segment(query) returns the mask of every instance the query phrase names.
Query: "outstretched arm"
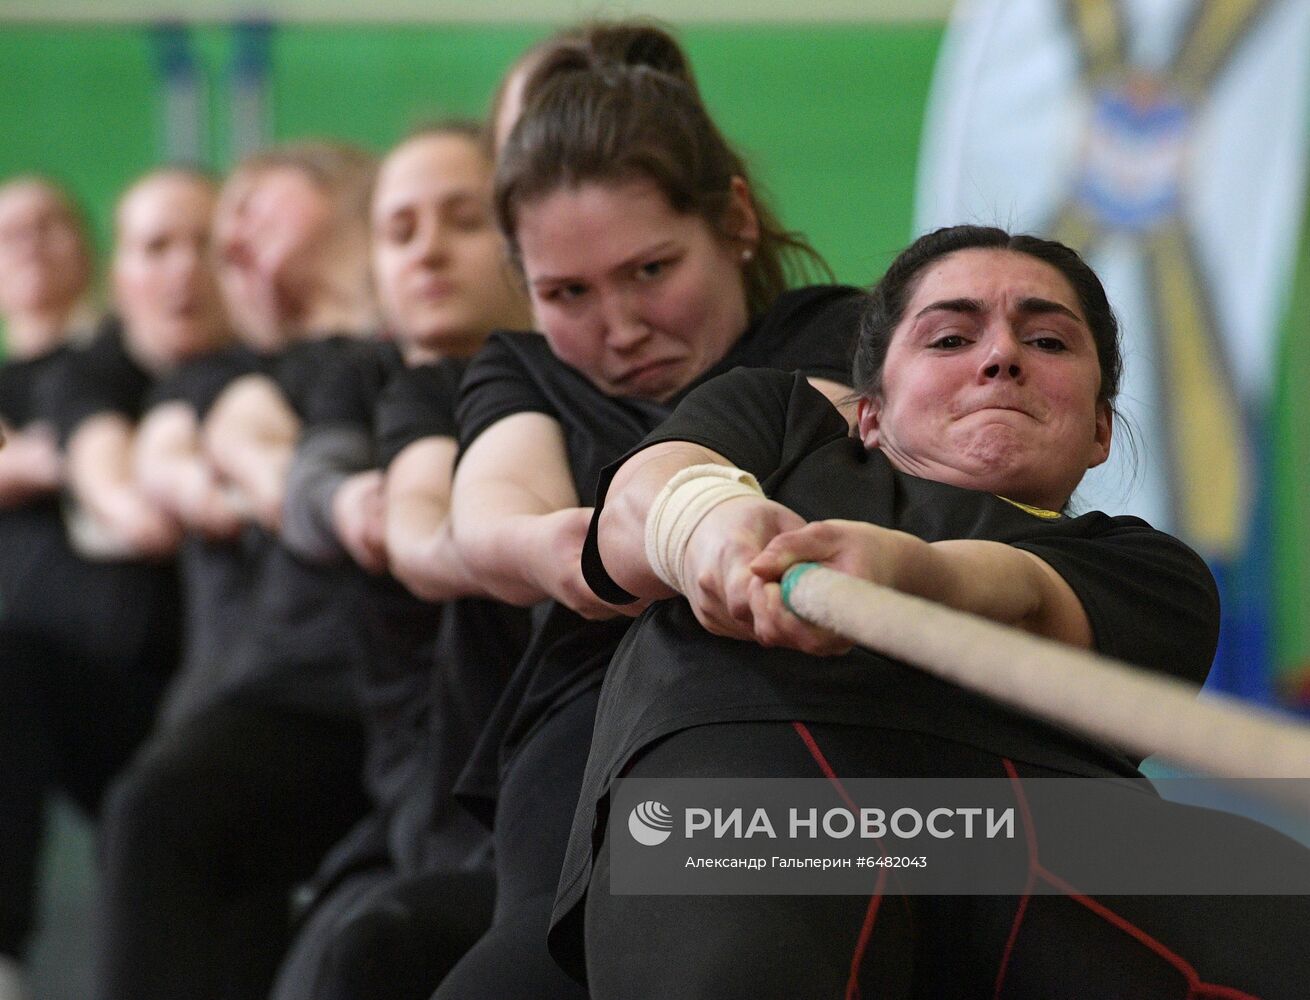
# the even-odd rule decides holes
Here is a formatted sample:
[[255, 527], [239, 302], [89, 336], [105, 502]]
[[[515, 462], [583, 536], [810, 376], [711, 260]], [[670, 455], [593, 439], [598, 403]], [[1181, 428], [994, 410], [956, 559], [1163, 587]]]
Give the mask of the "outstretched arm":
[[206, 452], [219, 474], [235, 488], [243, 504], [260, 524], [272, 531], [280, 529], [288, 472], [301, 428], [300, 420], [274, 381], [263, 375], [247, 375], [233, 382], [216, 401], [203, 425], [203, 441]]
[[453, 468], [458, 445], [453, 437], [431, 436], [412, 441], [396, 457], [387, 468], [384, 499], [386, 548], [392, 573], [413, 593], [424, 600], [439, 601], [459, 596], [482, 593], [483, 589], [470, 573], [455, 544], [450, 517]]
[[133, 466], [133, 427], [125, 417], [116, 413], [104, 412], [85, 419], [75, 429], [68, 443], [68, 481], [85, 521], [74, 520], [74, 543], [89, 557], [159, 557], [171, 555], [180, 540], [182, 530], [176, 521], [148, 499], [137, 483]]
[[[975, 540], [952, 540], [930, 543], [909, 534], [859, 522], [825, 521], [806, 525], [798, 514], [743, 487], [686, 525], [694, 525], [680, 551], [679, 565], [669, 568], [700, 621], [712, 632], [825, 655], [847, 650], [850, 643], [796, 619], [782, 604], [779, 582], [786, 569], [796, 562], [812, 561], [956, 608], [1085, 648], [1092, 645], [1092, 632], [1087, 616], [1072, 588], [1046, 563], [1030, 552], [1001, 543]], [[600, 552], [607, 570], [618, 584], [637, 596], [658, 599], [674, 592], [658, 576], [647, 550], [647, 523], [658, 496], [678, 473], [698, 464], [732, 468], [723, 456], [693, 443], [672, 441], [654, 445], [632, 457], [613, 477], [599, 523]], [[667, 502], [688, 511], [685, 493], [674, 492]], [[661, 519], [667, 523], [678, 516], [665, 512]]]
[[927, 542], [910, 534], [860, 522], [831, 520], [816, 522], [775, 537], [750, 567], [763, 582], [755, 620], [758, 640], [767, 645], [785, 645], [817, 653], [844, 651], [850, 643], [802, 622], [782, 606], [779, 582], [789, 566], [799, 562], [812, 562], [1080, 648], [1092, 648], [1093, 636], [1086, 610], [1070, 586], [1051, 566], [1031, 552], [1000, 542], [966, 539]]
[[155, 406], [139, 424], [135, 440], [134, 463], [136, 479], [146, 497], [187, 528], [213, 539], [233, 538], [241, 529], [241, 517], [202, 450], [199, 421], [193, 408], [182, 401], [170, 401]]
[[537, 412], [520, 412], [499, 420], [476, 438], [461, 460], [454, 479], [452, 505], [454, 540], [471, 575], [494, 597], [524, 607], [546, 598], [555, 598], [584, 616], [592, 618], [613, 617], [619, 610], [598, 599], [581, 578], [580, 556], [592, 510], [580, 506], [569, 468], [562, 427], [554, 419]]

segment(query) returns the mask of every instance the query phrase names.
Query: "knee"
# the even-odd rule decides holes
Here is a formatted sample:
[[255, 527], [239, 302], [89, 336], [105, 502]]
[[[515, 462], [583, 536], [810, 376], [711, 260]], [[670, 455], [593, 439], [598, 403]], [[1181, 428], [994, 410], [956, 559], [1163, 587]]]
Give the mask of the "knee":
[[324, 974], [344, 995], [355, 996], [377, 995], [370, 988], [382, 977], [395, 975], [397, 961], [406, 961], [406, 956], [397, 953], [404, 951], [410, 928], [410, 917], [406, 907], [395, 901], [382, 901], [353, 914], [340, 925], [324, 956]]

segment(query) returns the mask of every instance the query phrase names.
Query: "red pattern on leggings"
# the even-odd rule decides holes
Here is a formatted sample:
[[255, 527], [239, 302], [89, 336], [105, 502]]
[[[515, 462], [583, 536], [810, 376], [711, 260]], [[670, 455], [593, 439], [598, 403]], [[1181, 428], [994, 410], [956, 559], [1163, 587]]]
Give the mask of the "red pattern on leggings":
[[1188, 1000], [1260, 1000], [1253, 995], [1237, 989], [1202, 981], [1196, 970], [1184, 959], [1155, 938], [1131, 922], [1080, 891], [1044, 867], [1039, 859], [1037, 835], [1021, 780], [1012, 761], [1003, 757], [1003, 765], [1014, 789], [1027, 844], [1028, 870], [1024, 893], [1021, 897], [997, 974], [993, 1000], [1000, 1000], [1008, 967], [1032, 891], [1039, 880], [1043, 881], [1119, 930], [1128, 935], [1172, 966], [1186, 979], [1188, 986]]
[[[880, 866], [874, 891], [870, 899], [851, 959], [849, 975], [845, 992], [845, 1000], [860, 1000], [859, 971], [869, 944], [886, 887], [888, 868]], [[799, 721], [794, 721], [793, 726], [824, 775], [833, 785], [841, 799], [853, 813], [858, 813], [858, 808], [831, 766], [806, 725]], [[879, 851], [883, 850], [879, 840]]]
[[[994, 1000], [1000, 999], [1009, 965], [1032, 893], [1039, 881], [1043, 881], [1132, 938], [1178, 970], [1188, 983], [1188, 1000], [1261, 1000], [1255, 996], [1235, 988], [1204, 982], [1190, 964], [1158, 940], [1134, 924], [1083, 893], [1044, 867], [1039, 860], [1037, 836], [1026, 796], [1016, 769], [1008, 758], [1003, 758], [1003, 766], [1013, 786], [1023, 826], [1028, 858], [1028, 869], [1025, 884], [1002, 955], [995, 982]], [[853, 951], [844, 1000], [860, 1000], [859, 972], [871, 938], [886, 887], [887, 869], [881, 868]], [[853, 813], [859, 809], [822, 751], [807, 725], [800, 721], [793, 721], [792, 725], [823, 774], [832, 784], [840, 798]]]

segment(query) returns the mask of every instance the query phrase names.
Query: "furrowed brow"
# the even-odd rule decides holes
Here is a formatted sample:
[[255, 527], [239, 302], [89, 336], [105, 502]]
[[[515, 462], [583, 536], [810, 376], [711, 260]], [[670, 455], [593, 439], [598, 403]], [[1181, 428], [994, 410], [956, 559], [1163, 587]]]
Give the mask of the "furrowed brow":
[[937, 311], [970, 314], [981, 314], [984, 310], [983, 304], [980, 300], [965, 298], [942, 300], [931, 303], [916, 313], [915, 320], [927, 314]]
[[1054, 301], [1033, 297], [1020, 300], [1017, 304], [1017, 311], [1022, 315], [1059, 314], [1080, 323], [1084, 322], [1080, 316], [1063, 304]]
[[[678, 246], [674, 240], [666, 240], [646, 247], [614, 264], [607, 267], [607, 273], [620, 273], [631, 270], [639, 264], [652, 258], [671, 252]], [[565, 275], [552, 275], [546, 274], [532, 280], [532, 285], [539, 285], [567, 283], [578, 279]]]

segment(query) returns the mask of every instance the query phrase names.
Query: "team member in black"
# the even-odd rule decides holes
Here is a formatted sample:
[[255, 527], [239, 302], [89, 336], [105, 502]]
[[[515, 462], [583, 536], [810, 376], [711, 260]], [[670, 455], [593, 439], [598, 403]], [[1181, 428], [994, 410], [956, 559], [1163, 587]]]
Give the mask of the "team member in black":
[[224, 488], [200, 446], [200, 426], [215, 401], [232, 381], [258, 370], [262, 358], [241, 345], [189, 362], [161, 382], [151, 394], [151, 406], [137, 430], [136, 471], [143, 493], [184, 529], [177, 557], [184, 595], [183, 648], [179, 667], [160, 706], [158, 724], [163, 727], [176, 725], [204, 706], [224, 686], [222, 677], [231, 649], [249, 623], [251, 598], [268, 545], [268, 534], [245, 524], [230, 492]]
[[259, 155], [239, 164], [225, 180], [214, 214], [210, 258], [237, 341], [226, 349], [183, 364], [151, 392], [151, 408], [138, 427], [135, 464], [138, 481], [148, 497], [181, 525], [185, 532], [178, 555], [185, 598], [184, 645], [181, 663], [160, 708], [160, 726], [174, 726], [210, 703], [225, 686], [224, 675], [233, 648], [250, 622], [252, 597], [271, 535], [245, 522], [234, 491], [225, 484], [206, 453], [201, 438], [202, 425], [214, 404], [233, 381], [261, 370], [270, 370], [291, 342], [292, 330], [276, 316], [277, 296], [268, 289], [279, 269], [266, 265], [262, 275], [249, 255], [241, 250], [248, 202], [258, 181], [269, 165]]
[[182, 168], [165, 168], [147, 175], [122, 196], [116, 215], [117, 235], [113, 269], [114, 299], [122, 319], [121, 331], [109, 325], [71, 366], [64, 421], [69, 435], [69, 478], [77, 503], [68, 523], [75, 543], [93, 554], [147, 558], [172, 557], [180, 537], [178, 524], [144, 495], [135, 476], [136, 425], [148, 405], [148, 389], [193, 359], [214, 354], [229, 344], [230, 334], [207, 257], [216, 186], [209, 177]]
[[[783, 373], [738, 371], [696, 391], [642, 447], [610, 469], [589, 581], [610, 600], [687, 595], [652, 607], [611, 667], [558, 904], [557, 951], [577, 960], [585, 895], [587, 971], [596, 997], [789, 995], [1101, 997], [1293, 996], [1304, 983], [1303, 951], [1277, 929], [1305, 921], [1305, 900], [1090, 899], [1060, 881], [1058, 855], [1023, 853], [1019, 870], [1065, 894], [974, 897], [858, 897], [634, 897], [608, 894], [609, 847], [593, 856], [593, 822], [616, 775], [829, 777], [838, 800], [845, 777], [1009, 777], [1020, 803], [1026, 778], [1053, 775], [1137, 778], [1136, 761], [802, 624], [782, 608], [778, 580], [792, 562], [811, 560], [1054, 639], [1201, 682], [1219, 633], [1217, 594], [1205, 564], [1181, 543], [1134, 518], [1064, 512], [1084, 472], [1108, 456], [1120, 365], [1116, 325], [1100, 283], [1076, 254], [1059, 244], [977, 227], [958, 227], [922, 237], [897, 260], [869, 299], [857, 356], [858, 434], [817, 392]], [[719, 489], [738, 466], [764, 487], [731, 486], [679, 546], [644, 527], [652, 508], [657, 526], [698, 490]], [[1304, 853], [1282, 837], [1236, 819], [1251, 848], [1305, 867]], [[1025, 822], [1026, 837], [1041, 844], [1042, 825]], [[1174, 827], [1185, 837], [1195, 830], [1184, 816]]]
[[90, 814], [97, 814], [105, 787], [149, 729], [161, 689], [176, 663], [178, 595], [171, 559], [176, 529], [131, 484], [133, 430], [153, 381], [188, 357], [214, 349], [227, 336], [213, 285], [204, 278], [203, 257], [214, 190], [209, 179], [181, 170], [149, 173], [122, 194], [115, 212], [115, 247], [111, 274], [115, 306], [123, 319], [107, 321], [89, 346], [53, 360], [33, 402], [66, 444], [70, 548], [60, 536], [50, 505], [32, 521], [28, 541], [40, 543], [26, 553], [16, 551], [5, 599], [5, 627], [14, 637], [3, 642], [4, 713], [6, 820], [27, 829], [4, 844], [7, 864], [30, 865], [39, 845], [41, 808], [49, 788], [62, 785]]
[[370, 649], [360, 676], [369, 741], [365, 780], [375, 808], [327, 858], [315, 880], [312, 910], [279, 976], [275, 998], [428, 997], [452, 964], [489, 924], [494, 891], [488, 832], [453, 800], [450, 788], [526, 639], [526, 612], [485, 600], [459, 599], [436, 606], [408, 593], [386, 570], [393, 566], [423, 594], [433, 579], [452, 580], [454, 553], [444, 529], [455, 450], [455, 401], [467, 360], [493, 328], [521, 327], [527, 319], [526, 300], [504, 264], [503, 245], [491, 216], [491, 164], [477, 125], [454, 123], [418, 131], [391, 152], [379, 170], [372, 207], [373, 274], [388, 337], [367, 364], [338, 365], [316, 394], [315, 423], [306, 430], [293, 464], [283, 536], [290, 537], [293, 511], [300, 552], [318, 561], [351, 558], [369, 574], [358, 619]]
[[323, 853], [366, 808], [358, 778], [363, 746], [352, 674], [364, 653], [351, 622], [359, 591], [353, 574], [343, 568], [310, 566], [276, 541], [287, 465], [320, 374], [335, 355], [360, 349], [353, 334], [372, 325], [365, 263], [367, 198], [373, 169], [371, 157], [345, 146], [305, 144], [268, 151], [246, 166], [231, 207], [236, 223], [220, 245], [222, 285], [247, 342], [275, 345], [283, 336], [293, 342], [258, 372], [232, 381], [212, 404], [201, 431], [204, 451], [250, 524], [270, 535], [244, 626], [193, 712], [158, 733], [115, 787], [106, 811], [104, 900], [98, 995], [110, 997], [264, 996], [289, 937], [289, 887], [309, 876]]
[[460, 404], [461, 457], [456, 473], [452, 516], [456, 542], [473, 578], [502, 599], [524, 605], [546, 599], [528, 652], [515, 673], [461, 785], [493, 817], [498, 893], [494, 926], [444, 982], [438, 997], [580, 995], [544, 951], [546, 922], [588, 745], [598, 688], [606, 663], [629, 623], [587, 592], [577, 565], [598, 470], [660, 423], [680, 394], [709, 375], [742, 364], [772, 364], [803, 371], [841, 395], [854, 331], [854, 291], [827, 286], [786, 292], [785, 261], [806, 245], [782, 231], [753, 193], [744, 165], [722, 139], [686, 78], [645, 67], [565, 63], [541, 72], [527, 88], [524, 111], [502, 151], [497, 177], [497, 209], [503, 231], [523, 271], [542, 334], [497, 334], [469, 368]]
[[71, 331], [88, 331], [94, 322], [88, 299], [95, 264], [86, 221], [72, 198], [51, 181], [36, 175], [7, 179], [0, 187], [0, 319], [4, 324], [7, 355], [14, 357], [30, 357], [62, 342]]
[[[63, 462], [54, 431], [51, 401], [40, 389], [50, 371], [61, 366], [68, 336], [88, 321], [83, 309], [93, 263], [85, 223], [69, 198], [49, 181], [33, 177], [7, 181], [0, 189], [0, 313], [5, 329], [5, 363], [0, 368], [0, 427], [5, 439], [0, 454], [0, 644], [10, 661], [0, 668], [0, 699], [6, 708], [42, 729], [38, 705], [41, 662], [69, 668], [69, 655], [45, 649], [53, 625], [49, 589], [41, 585], [40, 567], [48, 564], [77, 565], [64, 537], [57, 496], [63, 480]], [[28, 728], [9, 715], [0, 721], [0, 758], [5, 761], [0, 791], [0, 998], [15, 995], [21, 984], [21, 958], [32, 923], [35, 870], [46, 786], [58, 769], [53, 761], [57, 746], [46, 742], [45, 752], [34, 756]], [[98, 794], [84, 791], [77, 798], [89, 809]], [[81, 785], [74, 772], [62, 776], [69, 785]], [[80, 640], [76, 634], [65, 634], [64, 639]]]

